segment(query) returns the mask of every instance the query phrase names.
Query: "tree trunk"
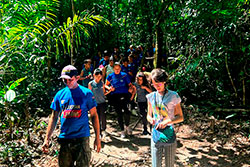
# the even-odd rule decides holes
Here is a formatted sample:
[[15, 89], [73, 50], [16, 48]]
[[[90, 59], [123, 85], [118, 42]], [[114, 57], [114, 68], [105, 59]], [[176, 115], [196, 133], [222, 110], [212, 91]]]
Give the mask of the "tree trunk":
[[156, 61], [155, 65], [156, 64], [155, 68], [159, 67], [160, 69], [162, 65], [163, 46], [163, 32], [161, 26], [158, 26], [156, 30], [156, 36], [157, 40], [156, 43], [156, 50], [155, 63]]
[[[71, 38], [70, 42], [71, 40], [71, 48], [70, 46], [71, 50], [70, 52], [72, 53], [70, 53], [71, 61], [71, 65], [74, 65], [74, 59], [73, 54], [74, 56], [74, 46], [73, 48], [74, 39], [73, 41], [74, 35], [74, 27], [72, 27]], [[71, 0], [72, 8], [72, 22], [74, 17], [75, 15], [74, 2], [75, 1]]]
[[229, 78], [232, 85], [233, 89], [235, 93], [235, 97], [237, 98], [238, 97], [237, 92], [237, 90], [234, 83], [232, 78], [231, 75], [230, 71], [228, 66], [227, 55], [225, 55], [225, 62], [226, 68], [228, 75]]

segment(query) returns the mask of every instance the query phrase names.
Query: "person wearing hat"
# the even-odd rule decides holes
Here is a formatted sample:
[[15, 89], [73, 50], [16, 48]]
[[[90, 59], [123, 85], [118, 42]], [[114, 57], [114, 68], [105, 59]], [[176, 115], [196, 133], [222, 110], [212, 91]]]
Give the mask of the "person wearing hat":
[[133, 45], [130, 45], [128, 51], [127, 49], [127, 53], [128, 55], [133, 53], [135, 50]]
[[[129, 101], [129, 94], [128, 90], [132, 85], [129, 78], [127, 74], [123, 72], [121, 72], [121, 66], [119, 62], [115, 62], [114, 65], [114, 72], [108, 75], [106, 81], [105, 88], [111, 91], [111, 94], [110, 92], [112, 102], [117, 113], [118, 121], [121, 131], [121, 138], [125, 138], [127, 133], [127, 135], [131, 135], [131, 130], [129, 126], [130, 118], [130, 112], [128, 109], [127, 105]], [[124, 123], [125, 121], [125, 129], [124, 127]], [[124, 116], [124, 122], [123, 120], [123, 115]], [[121, 111], [123, 110], [124, 112]]]
[[88, 114], [89, 112], [91, 117], [95, 133], [94, 149], [96, 149], [99, 153], [101, 148], [101, 143], [99, 135], [100, 131], [98, 115], [96, 109], [97, 105], [92, 92], [88, 89], [82, 86], [77, 83], [80, 77], [76, 68], [71, 65], [67, 65], [69, 66], [64, 67], [61, 73], [61, 78], [65, 84], [66, 87], [57, 92], [51, 104], [52, 114], [49, 120], [46, 136], [44, 140], [42, 147], [43, 152], [47, 153], [49, 148], [50, 139], [55, 128], [57, 123], [58, 117], [60, 117], [61, 126], [60, 133], [58, 137], [58, 141], [60, 146], [58, 161], [60, 167], [71, 167], [75, 165], [80, 167], [81, 166], [90, 166], [91, 148], [90, 150], [89, 141], [90, 131]]

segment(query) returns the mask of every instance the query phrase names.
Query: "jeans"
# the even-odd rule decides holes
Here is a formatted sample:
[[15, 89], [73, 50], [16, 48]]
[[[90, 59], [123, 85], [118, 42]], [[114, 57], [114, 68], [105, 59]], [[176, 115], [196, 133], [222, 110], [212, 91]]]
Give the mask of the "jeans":
[[90, 165], [91, 154], [91, 150], [89, 144], [89, 137], [82, 137], [84, 138], [68, 139], [62, 139], [58, 138], [58, 141], [60, 145], [59, 158], [58, 157], [59, 167], [89, 167]]
[[151, 149], [152, 163], [152, 167], [162, 167], [162, 160], [163, 152], [164, 150], [165, 163], [165, 167], [174, 167], [175, 158], [176, 146], [177, 145], [176, 140], [174, 143], [170, 144], [158, 143], [154, 143], [154, 142], [151, 136]]

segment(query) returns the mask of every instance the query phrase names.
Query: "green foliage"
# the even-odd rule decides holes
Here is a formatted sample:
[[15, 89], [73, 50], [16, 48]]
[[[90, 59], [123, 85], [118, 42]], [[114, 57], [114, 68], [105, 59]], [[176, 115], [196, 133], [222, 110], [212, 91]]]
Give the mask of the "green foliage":
[[78, 48], [81, 44], [81, 40], [82, 36], [87, 37], [91, 36], [90, 35], [90, 30], [92, 30], [88, 27], [96, 26], [94, 25], [98, 23], [96, 22], [101, 22], [107, 25], [109, 24], [108, 20], [104, 19], [105, 18], [99, 15], [94, 15], [85, 11], [84, 11], [77, 15], [75, 13], [72, 20], [69, 16], [66, 23], [64, 21], [63, 25], [53, 30], [53, 35], [51, 36], [55, 37], [57, 54], [57, 60], [59, 57], [59, 48], [58, 41], [60, 41], [63, 47], [64, 54], [69, 53], [72, 55], [74, 54], [73, 49], [74, 45], [75, 47], [75, 52], [77, 52]]
[[249, 91], [249, 87], [243, 84], [243, 79], [245, 83], [249, 78], [249, 69], [246, 64], [249, 60], [249, 40], [248, 36], [249, 12], [249, 3], [244, 1], [205, 1], [201, 2], [195, 1], [186, 1], [181, 3], [173, 2], [168, 9], [165, 22], [160, 23], [165, 37], [164, 42], [167, 46], [166, 51], [167, 56], [175, 57], [166, 69], [170, 72], [173, 88], [188, 98], [188, 103], [197, 103], [210, 106], [213, 108], [220, 107], [233, 107], [246, 105], [246, 101], [250, 101], [243, 89]]
[[[3, 0], [0, 4], [0, 125], [1, 131], [7, 131], [1, 141], [19, 137], [20, 132], [18, 128], [24, 125], [28, 127], [37, 125], [33, 120], [38, 114], [47, 116], [49, 112], [49, 105], [55, 93], [64, 85], [57, 79], [63, 66], [67, 64], [73, 64], [80, 69], [85, 58], [93, 58], [98, 51], [108, 50], [113, 52], [113, 47], [119, 47], [121, 52], [125, 52], [130, 44], [144, 46], [144, 57], [147, 49], [151, 47], [153, 43], [157, 43], [157, 54], [159, 60], [167, 55], [160, 65], [170, 73], [169, 88], [179, 92], [181, 96], [185, 96], [188, 103], [197, 104], [205, 109], [212, 108], [209, 114], [214, 115], [214, 108], [249, 108], [250, 74], [249, 38], [250, 10], [249, 1], [244, 0], [228, 1], [192, 1], [188, 0], [180, 1], [160, 1], [146, 0], [114, 1], [106, 0], [100, 1], [80, 0], [76, 1], [42, 0]], [[14, 149], [10, 144], [12, 156], [8, 151], [8, 146], [2, 146], [1, 156], [5, 158], [11, 156], [18, 157], [27, 153], [23, 148]], [[247, 114], [228, 113], [224, 118], [230, 119]], [[243, 122], [245, 128], [250, 122]], [[24, 136], [29, 137], [28, 133]]]
[[[31, 120], [39, 114], [45, 114], [49, 109], [49, 104], [58, 89], [62, 86], [57, 79], [63, 64], [70, 64], [72, 57], [68, 57], [77, 52], [82, 47], [83, 39], [92, 33], [91, 28], [95, 26], [99, 22], [105, 25], [110, 23], [101, 16], [92, 14], [93, 12], [82, 11], [72, 17], [65, 18], [60, 26], [58, 19], [58, 14], [60, 11], [61, 2], [57, 0], [50, 1], [26, 0], [11, 1], [6, 1], [1, 4], [0, 27], [1, 32], [0, 51], [0, 112], [1, 124], [4, 125], [3, 129], [10, 129], [10, 135], [6, 134], [7, 138], [3, 138], [3, 140], [11, 138], [11, 134], [15, 128], [14, 126], [21, 126], [25, 124], [27, 128], [32, 125]], [[20, 84], [21, 81], [22, 83], [19, 87], [18, 92], [12, 90]], [[61, 64], [61, 66], [50, 66], [53, 64]], [[67, 49], [67, 53], [61, 51]], [[58, 41], [62, 42], [59, 45]]]
[[[15, 166], [17, 164], [25, 163], [26, 160], [26, 163], [30, 161], [31, 160], [31, 156], [29, 151], [23, 146], [25, 145], [20, 145], [12, 142], [8, 142], [6, 143], [0, 144], [0, 153], [1, 161], [4, 162], [10, 166]], [[25, 161], [22, 161], [23, 160]]]

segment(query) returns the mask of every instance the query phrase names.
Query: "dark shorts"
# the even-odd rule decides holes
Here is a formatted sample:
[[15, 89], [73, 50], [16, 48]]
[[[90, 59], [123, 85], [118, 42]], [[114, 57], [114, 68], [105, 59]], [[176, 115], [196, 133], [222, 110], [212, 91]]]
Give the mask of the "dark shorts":
[[89, 137], [82, 137], [84, 138], [70, 139], [64, 139], [58, 138], [58, 143], [60, 144], [59, 159], [58, 157], [59, 166], [62, 167], [89, 167], [90, 165], [91, 154], [91, 150], [89, 144]]

